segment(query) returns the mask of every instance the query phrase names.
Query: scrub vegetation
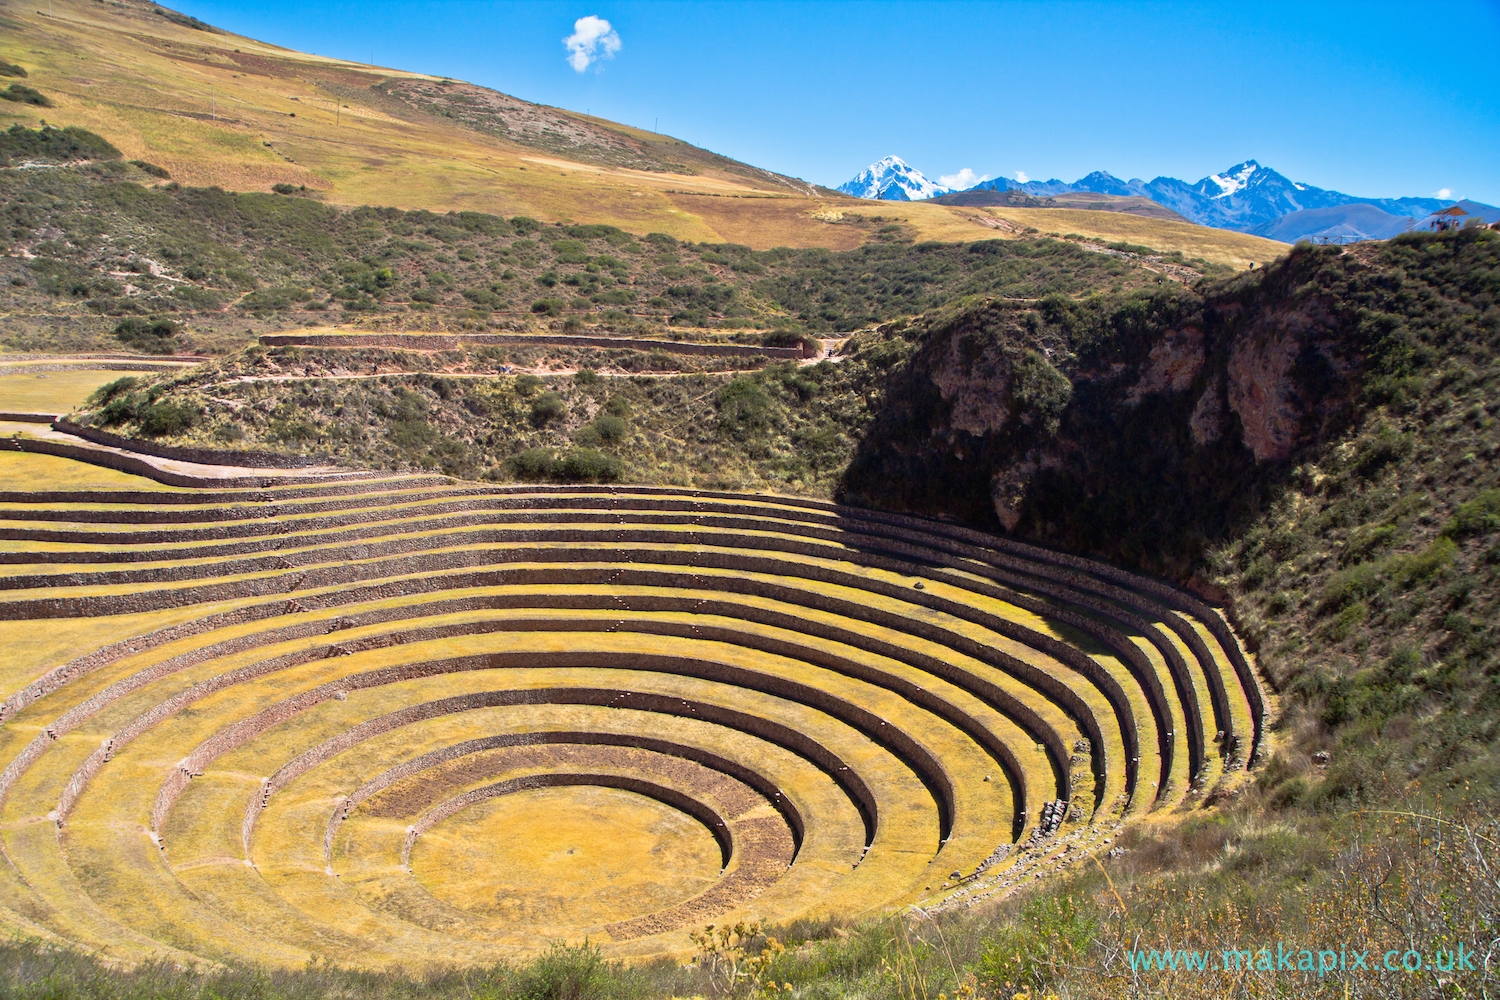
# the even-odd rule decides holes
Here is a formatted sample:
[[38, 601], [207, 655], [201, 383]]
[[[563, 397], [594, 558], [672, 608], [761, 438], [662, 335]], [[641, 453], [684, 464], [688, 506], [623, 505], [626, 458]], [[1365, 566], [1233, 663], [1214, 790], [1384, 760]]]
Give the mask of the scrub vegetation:
[[[186, 332], [171, 344], [213, 351], [241, 345], [254, 333], [342, 323], [369, 330], [583, 330], [639, 336], [670, 330], [755, 331], [749, 341], [796, 344], [800, 335], [839, 333], [917, 313], [966, 294], [1018, 297], [1136, 289], [1161, 282], [1161, 275], [1122, 258], [1087, 250], [1077, 241], [1046, 239], [951, 243], [913, 242], [908, 226], [882, 222], [869, 243], [855, 250], [751, 250], [748, 246], [681, 242], [663, 233], [635, 234], [607, 225], [547, 225], [527, 217], [382, 209], [339, 209], [299, 195], [239, 194], [160, 183], [144, 166], [113, 158], [79, 168], [0, 173], [0, 202], [10, 256], [0, 259], [0, 300], [6, 314], [0, 344], [27, 350], [127, 345], [152, 351], [150, 337], [137, 344], [141, 321], [181, 323]], [[97, 332], [87, 342], [75, 331], [67, 342], [49, 332], [60, 326]], [[63, 136], [62, 130], [22, 131], [25, 136]], [[1223, 270], [1199, 261], [1193, 264], [1205, 274]]]

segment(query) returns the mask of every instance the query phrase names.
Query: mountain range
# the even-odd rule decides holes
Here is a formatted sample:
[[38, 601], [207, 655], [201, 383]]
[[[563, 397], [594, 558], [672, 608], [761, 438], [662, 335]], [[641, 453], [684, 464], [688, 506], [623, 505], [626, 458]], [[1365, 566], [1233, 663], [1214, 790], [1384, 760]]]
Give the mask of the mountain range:
[[[1041, 198], [1084, 192], [1148, 199], [1198, 224], [1268, 237], [1286, 242], [1312, 237], [1387, 238], [1416, 226], [1436, 212], [1455, 204], [1490, 223], [1500, 221], [1500, 208], [1469, 201], [1458, 202], [1430, 197], [1364, 198], [1296, 182], [1251, 159], [1192, 183], [1162, 175], [1148, 182], [1138, 179], [1124, 180], [1099, 170], [1071, 183], [1056, 180], [1022, 182], [1001, 178], [979, 182], [966, 191], [1014, 191]], [[888, 156], [876, 162], [837, 190], [857, 197], [899, 201], [934, 199], [940, 203], [958, 192], [935, 183], [896, 156]]]

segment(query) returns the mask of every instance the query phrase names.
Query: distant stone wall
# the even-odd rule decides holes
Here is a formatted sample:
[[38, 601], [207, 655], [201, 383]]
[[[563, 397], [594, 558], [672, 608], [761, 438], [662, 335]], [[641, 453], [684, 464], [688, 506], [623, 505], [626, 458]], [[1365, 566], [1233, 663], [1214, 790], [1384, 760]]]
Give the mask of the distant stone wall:
[[254, 451], [228, 451], [170, 446], [134, 438], [127, 438], [82, 425], [60, 418], [52, 423], [53, 429], [99, 444], [168, 459], [207, 465], [286, 469], [310, 467], [329, 463], [326, 457], [300, 456]]
[[[114, 452], [108, 452], [62, 442], [23, 438], [0, 438], [0, 450], [5, 450], [63, 457], [148, 478], [166, 485], [188, 488], [202, 486], [206, 482], [202, 478], [166, 472], [143, 460]], [[216, 485], [227, 487], [254, 487], [268, 485], [263, 479], [236, 478], [215, 481]]]
[[260, 337], [261, 346], [356, 348], [363, 347], [403, 348], [422, 351], [456, 350], [464, 346], [549, 346], [646, 351], [659, 350], [677, 354], [728, 357], [764, 357], [772, 359], [799, 359], [811, 356], [804, 347], [781, 347], [702, 343], [645, 339], [572, 335], [476, 334], [455, 335], [437, 334], [267, 334]]

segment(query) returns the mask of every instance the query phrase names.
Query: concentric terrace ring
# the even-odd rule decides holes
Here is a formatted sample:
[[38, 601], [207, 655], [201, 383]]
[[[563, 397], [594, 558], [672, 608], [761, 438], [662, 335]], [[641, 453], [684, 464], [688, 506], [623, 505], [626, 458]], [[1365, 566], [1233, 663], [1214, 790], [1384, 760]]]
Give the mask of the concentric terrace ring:
[[1189, 593], [1100, 564], [941, 523], [798, 498], [635, 487], [495, 487], [414, 477], [358, 478], [250, 489], [196, 488], [0, 494], [0, 619], [40, 650], [66, 636], [67, 653], [35, 656], [0, 689], [0, 907], [13, 924], [119, 957], [240, 958], [291, 966], [319, 957], [377, 968], [444, 957], [461, 964], [517, 958], [549, 940], [590, 938], [620, 957], [684, 953], [690, 930], [723, 919], [856, 915], [914, 903], [961, 902], [1052, 866], [1064, 846], [1089, 848], [1136, 814], [1179, 807], [1242, 772], [1258, 747], [1265, 706], [1253, 669], [1222, 616]]

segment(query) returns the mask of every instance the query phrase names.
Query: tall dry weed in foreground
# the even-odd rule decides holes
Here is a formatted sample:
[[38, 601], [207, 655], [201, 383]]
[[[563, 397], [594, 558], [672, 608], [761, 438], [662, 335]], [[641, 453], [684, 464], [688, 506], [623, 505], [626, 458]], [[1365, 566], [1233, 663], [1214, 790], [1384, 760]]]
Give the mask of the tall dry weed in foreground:
[[1261, 890], [1252, 884], [1237, 892], [1183, 886], [1183, 877], [1119, 890], [1101, 866], [1089, 900], [1047, 896], [1032, 902], [988, 944], [977, 966], [983, 991], [998, 1000], [1121, 998], [1368, 998], [1500, 997], [1500, 818], [1470, 810], [1435, 816], [1416, 809], [1371, 811], [1352, 842], [1342, 845], [1327, 876]]

